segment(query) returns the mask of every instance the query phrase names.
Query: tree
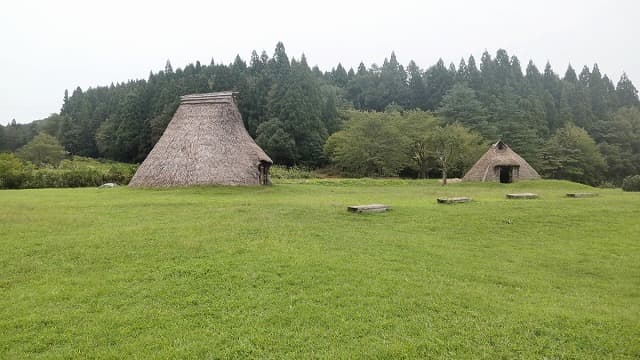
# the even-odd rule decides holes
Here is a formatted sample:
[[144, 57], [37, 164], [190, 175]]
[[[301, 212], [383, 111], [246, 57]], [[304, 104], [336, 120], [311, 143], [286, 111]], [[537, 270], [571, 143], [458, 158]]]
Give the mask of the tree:
[[610, 121], [605, 122], [601, 130], [602, 134], [602, 141], [598, 146], [604, 157], [608, 167], [608, 174], [607, 178], [619, 184], [627, 176], [640, 173], [640, 109], [636, 107], [624, 107], [616, 111], [613, 115]]
[[353, 176], [397, 176], [398, 171], [408, 163], [404, 137], [400, 130], [400, 113], [394, 112], [381, 113], [352, 111], [348, 115], [348, 119], [343, 130], [337, 132], [330, 136], [325, 145], [325, 151], [327, 155], [340, 170], [346, 174]]
[[337, 66], [332, 72], [332, 78], [335, 83], [338, 87], [344, 88], [346, 85], [348, 81], [348, 76], [346, 71], [340, 62]]
[[316, 81], [307, 65], [303, 63], [298, 63], [292, 60], [290, 71], [278, 85], [278, 89], [272, 93], [269, 103], [269, 111], [270, 117], [279, 119], [282, 125], [282, 130], [294, 139], [295, 145], [295, 154], [288, 165], [299, 163], [308, 166], [318, 166], [325, 161], [324, 154], [322, 149], [328, 135], [326, 127], [322, 120], [324, 104]]
[[40, 133], [30, 142], [17, 151], [17, 156], [24, 161], [29, 161], [38, 166], [47, 165], [51, 165], [56, 166], [66, 157], [67, 153], [57, 140], [57, 139], [50, 135], [44, 133]]
[[269, 61], [268, 65], [271, 71], [271, 75], [276, 82], [283, 81], [287, 75], [289, 71], [290, 67], [290, 63], [283, 43], [278, 41], [273, 57]]
[[[168, 74], [173, 74], [173, 68], [171, 64], [170, 60], [167, 60], [165, 66], [165, 73]], [[212, 61], [213, 63], [213, 60]]]
[[630, 80], [625, 73], [623, 73], [616, 87], [615, 92], [617, 98], [617, 102], [619, 106], [635, 106], [640, 105], [640, 102], [638, 98], [638, 91]]
[[455, 74], [452, 74], [446, 67], [442, 59], [439, 59], [437, 63], [426, 71], [424, 75], [426, 86], [426, 91], [427, 97], [424, 106], [424, 110], [435, 110], [439, 106], [442, 99], [449, 89], [453, 86], [455, 78]]
[[4, 151], [7, 147], [5, 135], [5, 131], [3, 126], [1, 124], [0, 126], [0, 152]]
[[429, 149], [429, 137], [431, 132], [439, 123], [438, 119], [430, 113], [421, 111], [406, 111], [402, 116], [400, 120], [400, 129], [402, 133], [406, 137], [405, 142], [406, 150], [410, 163], [410, 167], [417, 172], [417, 177], [421, 179], [427, 178], [430, 163], [432, 159]]
[[408, 105], [407, 98], [408, 89], [407, 84], [407, 74], [404, 69], [399, 63], [394, 52], [392, 52], [389, 60], [385, 59], [385, 60], [379, 74], [379, 80], [375, 89], [374, 97], [377, 101], [377, 109], [383, 109], [391, 103], [395, 103], [404, 107], [404, 106]]
[[576, 73], [571, 64], [569, 64], [565, 73], [563, 80], [567, 81], [571, 83], [576, 83], [578, 80]]
[[606, 164], [595, 142], [584, 129], [571, 125], [567, 125], [566, 127], [559, 129], [551, 139], [547, 142], [542, 151], [542, 165], [541, 169], [543, 174], [548, 177], [560, 179], [564, 179], [594, 185], [598, 184], [603, 177], [606, 168]]
[[437, 115], [447, 124], [459, 123], [464, 126], [479, 132], [489, 138], [495, 138], [496, 132], [495, 128], [490, 127], [487, 121], [488, 117], [487, 110], [483, 105], [476, 97], [475, 91], [464, 84], [459, 83], [454, 85], [452, 89], [448, 91], [442, 100], [440, 106], [436, 111]]
[[438, 127], [433, 130], [429, 138], [429, 146], [430, 150], [433, 155], [442, 174], [442, 185], [446, 185], [448, 176], [452, 170], [459, 170], [462, 168], [466, 168], [471, 165], [471, 161], [475, 161], [482, 150], [483, 138], [476, 133], [470, 131], [459, 124], [454, 124], [442, 127]]
[[262, 123], [258, 127], [256, 133], [257, 135], [256, 140], [257, 144], [263, 148], [269, 155], [275, 163], [293, 165], [297, 159], [296, 150], [296, 144], [294, 139], [289, 133], [285, 131], [283, 123], [278, 118], [274, 118], [270, 120]]
[[426, 88], [422, 77], [422, 73], [420, 69], [412, 59], [407, 68], [408, 76], [409, 77], [408, 84], [409, 101], [408, 108], [413, 109], [423, 109], [427, 107], [425, 103], [427, 95], [426, 94]]

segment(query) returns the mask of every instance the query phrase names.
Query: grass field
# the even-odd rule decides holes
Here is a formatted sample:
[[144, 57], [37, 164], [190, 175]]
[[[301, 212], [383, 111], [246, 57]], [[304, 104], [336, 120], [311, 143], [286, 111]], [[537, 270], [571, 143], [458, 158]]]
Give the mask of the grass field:
[[[306, 180], [249, 188], [211, 187], [166, 190], [94, 189], [7, 190], [0, 193], [0, 358], [430, 358], [640, 358], [640, 193], [593, 189], [565, 182], [540, 181], [511, 184], [453, 184], [444, 188], [431, 181], [373, 180]], [[379, 214], [350, 214], [345, 206], [379, 202], [394, 206], [391, 212]], [[472, 196], [475, 203], [439, 206], [434, 199], [440, 195]], [[505, 192], [530, 191], [540, 194], [539, 200], [505, 200]], [[565, 192], [586, 190], [600, 192], [597, 198], [567, 199]]]

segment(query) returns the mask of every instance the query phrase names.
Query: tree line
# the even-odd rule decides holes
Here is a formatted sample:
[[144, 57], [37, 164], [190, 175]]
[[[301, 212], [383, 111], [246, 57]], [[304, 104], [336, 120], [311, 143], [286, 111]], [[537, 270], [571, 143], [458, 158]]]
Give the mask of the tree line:
[[[640, 104], [635, 86], [624, 73], [616, 84], [594, 64], [591, 68], [585, 66], [578, 73], [570, 64], [560, 77], [547, 62], [542, 71], [531, 61], [523, 68], [518, 58], [501, 49], [493, 57], [485, 50], [478, 63], [473, 56], [448, 66], [441, 60], [424, 70], [411, 60], [405, 68], [393, 53], [380, 65], [360, 66], [348, 70], [339, 64], [328, 72], [309, 66], [305, 56], [290, 59], [282, 43], [278, 43], [272, 56], [254, 51], [248, 63], [239, 56], [230, 64], [219, 64], [212, 60], [207, 66], [197, 62], [175, 71], [168, 60], [164, 70], [150, 74], [147, 80], [136, 80], [83, 90], [77, 87], [71, 94], [65, 91], [61, 111], [43, 120], [24, 125], [12, 123], [0, 127], [0, 151], [15, 151], [41, 132], [55, 136], [68, 152], [75, 155], [104, 158], [127, 162], [141, 162], [162, 134], [184, 94], [231, 90], [239, 91], [239, 107], [248, 131], [278, 164], [320, 167], [336, 161], [335, 144], [326, 143], [331, 134], [354, 127], [365, 117], [374, 118], [376, 112], [400, 112], [423, 111], [435, 116], [440, 127], [460, 126], [481, 137], [484, 146], [501, 138], [538, 169], [549, 176], [581, 180], [622, 182], [623, 177], [640, 172]], [[587, 170], [580, 168], [586, 160], [594, 166]]]

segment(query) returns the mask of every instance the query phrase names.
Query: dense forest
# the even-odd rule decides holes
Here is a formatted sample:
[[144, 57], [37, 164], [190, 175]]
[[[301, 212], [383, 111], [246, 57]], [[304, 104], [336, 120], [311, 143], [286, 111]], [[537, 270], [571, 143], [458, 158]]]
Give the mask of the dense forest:
[[[278, 43], [272, 56], [254, 51], [248, 63], [238, 55], [232, 64], [219, 64], [212, 60], [207, 66], [198, 62], [174, 70], [168, 60], [164, 70], [149, 74], [148, 80], [137, 80], [84, 90], [77, 88], [70, 94], [65, 91], [61, 111], [45, 119], [23, 125], [12, 122], [0, 128], [0, 151], [16, 151], [40, 133], [52, 134], [70, 154], [128, 162], [141, 162], [162, 134], [178, 104], [180, 95], [233, 89], [239, 92], [239, 106], [248, 131], [278, 164], [312, 167], [325, 166], [335, 160], [330, 150], [336, 148], [336, 140], [326, 141], [332, 134], [349, 128], [349, 121], [362, 123], [362, 114], [392, 112], [437, 121], [443, 126], [462, 126], [486, 145], [501, 138], [547, 176], [596, 183], [603, 181], [620, 183], [625, 176], [640, 173], [640, 106], [637, 89], [624, 73], [616, 84], [595, 65], [576, 71], [570, 64], [562, 76], [558, 75], [548, 62], [541, 71], [531, 60], [524, 68], [518, 58], [498, 49], [494, 57], [485, 51], [477, 62], [473, 56], [448, 66], [441, 60], [424, 70], [411, 60], [406, 67], [400, 64], [393, 52], [381, 65], [360, 63], [357, 69], [346, 69], [340, 64], [326, 72], [310, 67], [304, 55], [290, 59], [282, 43]], [[589, 162], [590, 168], [570, 166]], [[388, 176], [403, 171], [397, 166]], [[347, 135], [332, 138], [349, 139]]]

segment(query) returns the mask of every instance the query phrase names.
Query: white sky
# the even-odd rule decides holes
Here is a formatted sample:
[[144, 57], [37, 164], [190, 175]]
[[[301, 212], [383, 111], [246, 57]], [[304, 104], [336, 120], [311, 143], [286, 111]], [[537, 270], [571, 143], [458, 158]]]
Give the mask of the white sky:
[[6, 124], [13, 118], [22, 123], [42, 118], [60, 109], [64, 90], [79, 86], [83, 89], [138, 78], [147, 78], [150, 70], [158, 72], [169, 58], [174, 69], [198, 60], [207, 65], [212, 57], [218, 62], [230, 63], [237, 53], [248, 62], [252, 50], [266, 50], [271, 57], [277, 41], [283, 41], [290, 57], [305, 53], [311, 66], [317, 64], [323, 70], [329, 70], [340, 62], [347, 68], [357, 66], [361, 60], [368, 66], [374, 62], [379, 64], [393, 51], [405, 66], [412, 58], [423, 68], [433, 65], [441, 56], [447, 64], [473, 54], [478, 62], [485, 48], [493, 55], [500, 47], [519, 57], [523, 68], [531, 58], [541, 70], [548, 59], [557, 73], [563, 75], [569, 61], [578, 72], [586, 63], [591, 67], [594, 62], [616, 83], [624, 70], [640, 89], [640, 2], [632, 0], [509, 1], [505, 0], [466, 1], [462, 0], [418, 1], [403, 0], [385, 1], [213, 1], [60, 0], [56, 1], [3, 0], [0, 7], [0, 124]]

